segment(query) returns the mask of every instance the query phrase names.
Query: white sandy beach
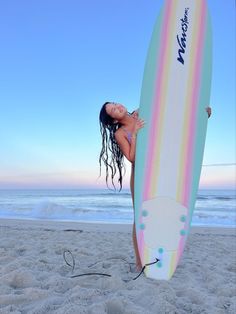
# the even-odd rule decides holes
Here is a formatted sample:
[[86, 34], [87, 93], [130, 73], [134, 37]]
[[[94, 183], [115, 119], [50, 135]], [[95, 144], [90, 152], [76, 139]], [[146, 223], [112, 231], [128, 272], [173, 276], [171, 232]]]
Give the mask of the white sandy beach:
[[[171, 281], [159, 281], [148, 279], [142, 274], [136, 281], [132, 280], [137, 274], [134, 269], [134, 255], [131, 236], [132, 225], [89, 224], [72, 222], [62, 222], [0, 219], [0, 313], [29, 314], [51, 313], [64, 314], [91, 313], [129, 314], [170, 313], [210, 313], [215, 314], [236, 313], [236, 236], [235, 229], [211, 228], [192, 228], [182, 259]], [[66, 263], [63, 257], [64, 250], [68, 250], [73, 254], [75, 261], [74, 272]], [[95, 275], [71, 278], [71, 276], [90, 272], [109, 273], [111, 277], [99, 276]], [[69, 252], [65, 253], [67, 262], [72, 265], [73, 261]]]

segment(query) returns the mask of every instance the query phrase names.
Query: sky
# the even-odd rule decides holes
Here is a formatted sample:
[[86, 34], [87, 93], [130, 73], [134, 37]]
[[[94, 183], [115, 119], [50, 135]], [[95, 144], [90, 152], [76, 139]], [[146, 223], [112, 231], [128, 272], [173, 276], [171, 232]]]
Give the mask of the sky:
[[[101, 138], [98, 120], [99, 111], [103, 103], [108, 100], [122, 103], [131, 111], [138, 108], [144, 67], [148, 47], [154, 24], [163, 1], [155, 0], [49, 0], [12, 0], [6, 1], [0, 0], [0, 189], [31, 188], [70, 188], [105, 187], [104, 167], [100, 179], [98, 161], [101, 148]], [[235, 116], [235, 0], [209, 0], [208, 4], [212, 20], [213, 34], [213, 73], [210, 105], [213, 112], [209, 121], [200, 184], [200, 188], [231, 189], [235, 187]], [[130, 165], [127, 161], [127, 172], [124, 179], [124, 188], [129, 186]]]

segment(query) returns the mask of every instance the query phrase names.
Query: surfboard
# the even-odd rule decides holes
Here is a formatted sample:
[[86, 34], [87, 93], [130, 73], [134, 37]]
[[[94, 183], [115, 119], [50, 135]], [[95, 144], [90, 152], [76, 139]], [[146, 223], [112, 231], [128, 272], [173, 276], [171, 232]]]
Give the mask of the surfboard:
[[136, 232], [139, 252], [143, 266], [148, 264], [152, 264], [145, 267], [145, 276], [156, 279], [167, 280], [173, 276], [184, 249], [189, 232], [198, 189], [204, 150], [208, 116], [205, 108], [209, 105], [210, 95], [212, 60], [212, 41], [210, 17], [206, 1], [202, 0], [193, 1], [187, 0], [166, 0], [156, 21], [150, 43], [145, 66], [140, 100], [139, 117], [145, 121], [145, 126], [138, 132], [136, 148], [134, 198]]

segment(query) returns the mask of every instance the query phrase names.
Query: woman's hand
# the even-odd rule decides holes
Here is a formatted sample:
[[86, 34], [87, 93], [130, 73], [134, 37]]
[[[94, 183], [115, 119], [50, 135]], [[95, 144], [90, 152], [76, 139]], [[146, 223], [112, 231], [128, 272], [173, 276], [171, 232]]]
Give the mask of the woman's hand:
[[208, 118], [210, 118], [211, 114], [211, 107], [206, 107], [206, 111], [208, 114]]
[[132, 114], [131, 114], [134, 119], [138, 119], [139, 116], [138, 109], [134, 111], [133, 110]]
[[136, 136], [139, 129], [143, 128], [145, 123], [144, 120], [137, 118], [137, 120], [135, 124], [133, 136]]

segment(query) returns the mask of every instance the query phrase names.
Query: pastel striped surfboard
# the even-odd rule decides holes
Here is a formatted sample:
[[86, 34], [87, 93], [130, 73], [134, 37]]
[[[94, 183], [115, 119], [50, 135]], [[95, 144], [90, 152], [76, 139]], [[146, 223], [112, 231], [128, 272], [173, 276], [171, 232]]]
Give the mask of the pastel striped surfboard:
[[143, 266], [155, 262], [158, 258], [158, 262], [145, 268], [145, 275], [150, 278], [168, 280], [173, 276], [182, 254], [190, 228], [200, 177], [206, 135], [208, 115], [205, 108], [209, 106], [211, 79], [212, 57], [211, 25], [206, 0], [166, 0], [156, 22], [150, 44], [145, 67], [140, 101], [139, 116], [146, 121], [145, 126], [139, 131], [137, 139], [135, 167], [135, 201], [135, 219], [138, 248]]

